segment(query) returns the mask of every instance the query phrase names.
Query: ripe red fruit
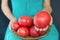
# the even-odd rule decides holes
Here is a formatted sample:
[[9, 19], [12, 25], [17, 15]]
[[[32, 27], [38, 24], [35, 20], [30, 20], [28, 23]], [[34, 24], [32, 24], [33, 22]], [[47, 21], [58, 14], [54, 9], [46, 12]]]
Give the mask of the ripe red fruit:
[[20, 28], [20, 24], [19, 26], [18, 22], [14, 22], [11, 26], [11, 29], [15, 31], [19, 29]]
[[39, 31], [40, 36], [43, 36], [46, 32], [47, 31]]
[[18, 21], [21, 26], [28, 27], [26, 26], [30, 27], [31, 26], [33, 22], [32, 23], [32, 18], [31, 18], [28, 16], [21, 16]]
[[42, 11], [38, 13], [34, 16], [34, 24], [39, 28], [45, 28], [46, 26], [50, 24], [51, 18], [48, 12], [44, 11]]
[[30, 36], [34, 37], [38, 37], [39, 35], [39, 33], [35, 30], [34, 26], [30, 28]]
[[20, 27], [17, 32], [18, 36], [23, 37], [28, 37], [29, 35], [29, 30], [25, 27]]

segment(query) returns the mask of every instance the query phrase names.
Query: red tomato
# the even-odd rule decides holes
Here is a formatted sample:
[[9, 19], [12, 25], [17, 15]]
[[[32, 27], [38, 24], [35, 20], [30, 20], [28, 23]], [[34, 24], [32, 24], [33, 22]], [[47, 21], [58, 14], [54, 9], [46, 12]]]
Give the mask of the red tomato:
[[18, 36], [23, 37], [28, 37], [29, 35], [29, 31], [26, 27], [22, 27], [20, 28], [19, 28], [17, 32]]
[[31, 26], [33, 22], [31, 21], [33, 21], [32, 18], [31, 18], [28, 16], [21, 16], [18, 21], [21, 26], [27, 27], [31, 27]]
[[39, 31], [40, 36], [44, 35], [46, 32], [47, 31]]
[[40, 11], [42, 12], [38, 12], [34, 17], [34, 24], [39, 28], [44, 28], [48, 25], [50, 24], [51, 18], [48, 12], [44, 11]]
[[39, 33], [35, 30], [34, 26], [30, 28], [30, 36], [34, 37], [38, 37], [39, 35]]
[[15, 31], [19, 29], [20, 28], [20, 24], [19, 26], [18, 22], [14, 22], [11, 26], [11, 29]]

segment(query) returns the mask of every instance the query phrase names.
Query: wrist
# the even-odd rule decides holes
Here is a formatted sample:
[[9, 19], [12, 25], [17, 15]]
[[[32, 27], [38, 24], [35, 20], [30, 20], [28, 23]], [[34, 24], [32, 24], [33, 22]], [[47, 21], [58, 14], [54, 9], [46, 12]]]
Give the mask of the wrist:
[[52, 12], [52, 8], [49, 6], [45, 7], [44, 7], [43, 11], [48, 11], [46, 12], [50, 13]]
[[16, 21], [16, 18], [11, 18], [10, 21], [12, 22]]

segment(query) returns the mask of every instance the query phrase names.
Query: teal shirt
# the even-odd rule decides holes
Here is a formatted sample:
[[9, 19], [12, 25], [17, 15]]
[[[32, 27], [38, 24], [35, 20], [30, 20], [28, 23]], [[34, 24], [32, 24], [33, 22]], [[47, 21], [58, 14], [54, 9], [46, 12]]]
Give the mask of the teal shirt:
[[43, 9], [43, 0], [37, 0], [39, 1], [35, 0], [20, 0], [14, 1], [16, 0], [11, 0], [12, 4], [13, 15], [18, 19], [20, 16], [28, 16], [33, 17], [35, 14]]
[[[35, 14], [43, 9], [43, 7], [44, 1], [42, 0], [11, 0], [12, 6], [12, 14], [18, 21], [19, 17], [23, 16], [27, 16], [34, 17]], [[49, 33], [49, 34], [44, 37], [40, 39], [37, 40], [58, 40], [59, 36], [58, 32], [54, 24], [52, 24], [52, 28]], [[24, 39], [20, 38], [14, 34], [12, 32], [9, 28], [10, 25], [8, 25], [8, 28], [7, 28], [4, 40], [22, 40]]]

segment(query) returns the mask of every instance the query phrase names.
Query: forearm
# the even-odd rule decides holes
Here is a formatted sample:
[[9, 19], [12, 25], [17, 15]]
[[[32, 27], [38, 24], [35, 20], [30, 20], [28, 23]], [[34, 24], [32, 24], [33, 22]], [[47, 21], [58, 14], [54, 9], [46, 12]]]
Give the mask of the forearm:
[[9, 20], [13, 20], [14, 19], [13, 15], [12, 15], [10, 10], [7, 4], [8, 3], [2, 3], [1, 6], [1, 8], [4, 14]]
[[52, 12], [51, 3], [50, 5], [50, 0], [44, 0], [44, 8], [47, 12], [51, 13]]
[[44, 6], [48, 5], [49, 7], [50, 5], [50, 0], [44, 0]]
[[14, 17], [12, 15], [10, 9], [6, 6], [3, 7], [2, 5], [2, 10], [4, 14], [9, 20], [13, 20]]

